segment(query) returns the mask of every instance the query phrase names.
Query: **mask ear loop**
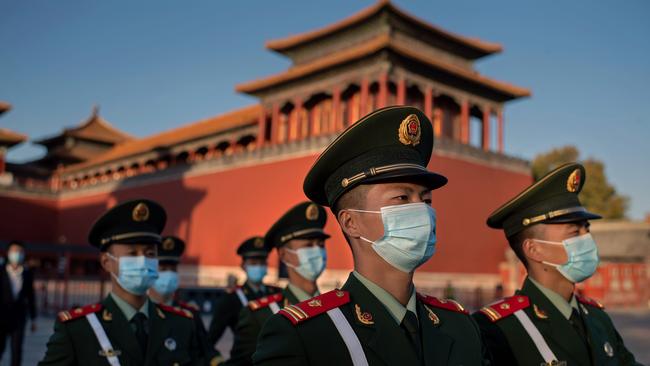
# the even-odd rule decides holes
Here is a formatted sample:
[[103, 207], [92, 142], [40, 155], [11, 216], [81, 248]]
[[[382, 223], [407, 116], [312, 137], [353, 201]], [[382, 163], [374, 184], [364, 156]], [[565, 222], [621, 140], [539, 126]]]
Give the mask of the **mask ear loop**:
[[[536, 241], [542, 243], [553, 245], [559, 245], [564, 247], [564, 243], [563, 242], [559, 242], [549, 241], [539, 239], [531, 238], [530, 240]], [[558, 269], [566, 263], [562, 264], [558, 264], [545, 261], [541, 261], [541, 263], [551, 266], [552, 266]], [[567, 256], [568, 258], [568, 254], [567, 252]], [[566, 248], [565, 251], [566, 253]]]
[[[346, 210], [354, 212], [364, 213], [381, 214], [383, 213], [381, 211], [363, 210], [359, 209], [355, 209], [347, 208], [349, 209], [344, 209]], [[375, 244], [375, 242], [368, 239], [360, 235], [359, 238], [364, 241], [371, 244]]]

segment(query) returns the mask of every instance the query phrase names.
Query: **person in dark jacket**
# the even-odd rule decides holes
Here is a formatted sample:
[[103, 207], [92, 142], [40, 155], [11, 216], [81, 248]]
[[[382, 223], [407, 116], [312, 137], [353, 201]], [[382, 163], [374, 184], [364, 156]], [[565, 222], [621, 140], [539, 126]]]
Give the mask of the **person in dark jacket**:
[[11, 241], [8, 247], [6, 264], [0, 269], [0, 311], [2, 315], [0, 319], [0, 360], [4, 353], [7, 337], [11, 337], [11, 365], [16, 366], [21, 364], [24, 334], [28, 316], [31, 321], [31, 329], [33, 333], [36, 329], [36, 308], [33, 281], [33, 273], [24, 264], [25, 251], [23, 242], [18, 241]]

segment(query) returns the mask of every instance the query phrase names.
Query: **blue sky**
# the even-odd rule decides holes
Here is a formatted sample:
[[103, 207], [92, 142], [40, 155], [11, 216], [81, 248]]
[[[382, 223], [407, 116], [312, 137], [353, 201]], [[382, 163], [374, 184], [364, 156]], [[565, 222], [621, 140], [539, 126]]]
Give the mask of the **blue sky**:
[[[0, 126], [40, 138], [76, 124], [88, 116], [94, 103], [101, 104], [101, 114], [116, 126], [136, 136], [144, 136], [256, 102], [252, 98], [235, 93], [233, 85], [286, 69], [289, 61], [264, 49], [264, 41], [320, 27], [349, 15], [369, 5], [372, 1], [329, 0], [325, 2], [292, 1], [195, 1], [3, 0], [0, 7], [0, 98], [13, 104], [14, 110], [0, 118]], [[650, 210], [650, 142], [650, 125], [647, 115], [650, 79], [650, 2], [644, 0], [543, 2], [457, 0], [452, 2], [432, 1], [395, 1], [404, 10], [454, 32], [503, 44], [505, 51], [477, 63], [478, 69], [486, 75], [532, 89], [534, 97], [509, 104], [506, 110], [506, 149], [509, 154], [529, 159], [551, 148], [573, 143], [583, 155], [605, 161], [608, 175], [618, 191], [631, 197], [630, 217], [640, 219]], [[42, 149], [26, 143], [10, 152], [10, 161], [21, 161], [42, 155]]]

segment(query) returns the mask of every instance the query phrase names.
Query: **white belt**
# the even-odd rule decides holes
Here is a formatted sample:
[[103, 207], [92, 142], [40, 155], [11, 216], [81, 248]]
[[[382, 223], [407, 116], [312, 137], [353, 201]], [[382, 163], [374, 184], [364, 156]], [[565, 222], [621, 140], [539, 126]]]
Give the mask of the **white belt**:
[[327, 311], [327, 313], [333, 322], [342, 338], [347, 348], [352, 359], [353, 366], [367, 366], [369, 365], [360, 342], [354, 331], [345, 317], [339, 308], [335, 308]]
[[534, 343], [539, 352], [547, 365], [552, 365], [557, 363], [557, 359], [539, 331], [532, 322], [526, 313], [522, 310], [517, 310], [514, 314], [522, 325]]
[[239, 299], [244, 307], [247, 306], [249, 301], [241, 289], [242, 288], [237, 288], [236, 291], [236, 293], [239, 298]]
[[270, 303], [269, 306], [270, 310], [274, 313], [272, 314], [276, 314], [280, 309], [279, 304], [278, 306], [277, 302], [272, 302], [274, 303]]
[[120, 366], [118, 358], [108, 338], [95, 313], [91, 313], [86, 315], [86, 317], [98, 340], [103, 352], [103, 356], [107, 357], [107, 360], [111, 366]]

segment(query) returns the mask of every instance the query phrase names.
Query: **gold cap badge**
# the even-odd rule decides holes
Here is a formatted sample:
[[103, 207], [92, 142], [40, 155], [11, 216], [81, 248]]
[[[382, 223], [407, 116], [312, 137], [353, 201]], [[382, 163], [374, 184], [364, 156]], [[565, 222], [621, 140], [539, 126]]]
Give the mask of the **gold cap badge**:
[[399, 140], [402, 144], [407, 145], [417, 146], [420, 142], [421, 135], [420, 122], [416, 114], [410, 114], [401, 122], [398, 133]]
[[308, 205], [308, 206], [305, 213], [307, 219], [311, 221], [313, 221], [317, 220], [319, 216], [319, 212], [318, 207], [317, 205], [312, 203], [313, 204]]
[[577, 191], [580, 185], [581, 181], [581, 173], [579, 169], [575, 169], [570, 175], [567, 181], [567, 191], [573, 193]]
[[141, 202], [136, 205], [132, 212], [132, 217], [134, 221], [139, 222], [147, 221], [149, 217], [150, 214], [148, 206], [144, 203]]
[[175, 243], [174, 245], [174, 241], [172, 238], [168, 238], [166, 239], [165, 239], [162, 245], [163, 250], [168, 251], [170, 251], [174, 249]]
[[260, 237], [259, 237], [255, 239], [253, 244], [255, 248], [260, 248], [264, 247], [264, 240]]

